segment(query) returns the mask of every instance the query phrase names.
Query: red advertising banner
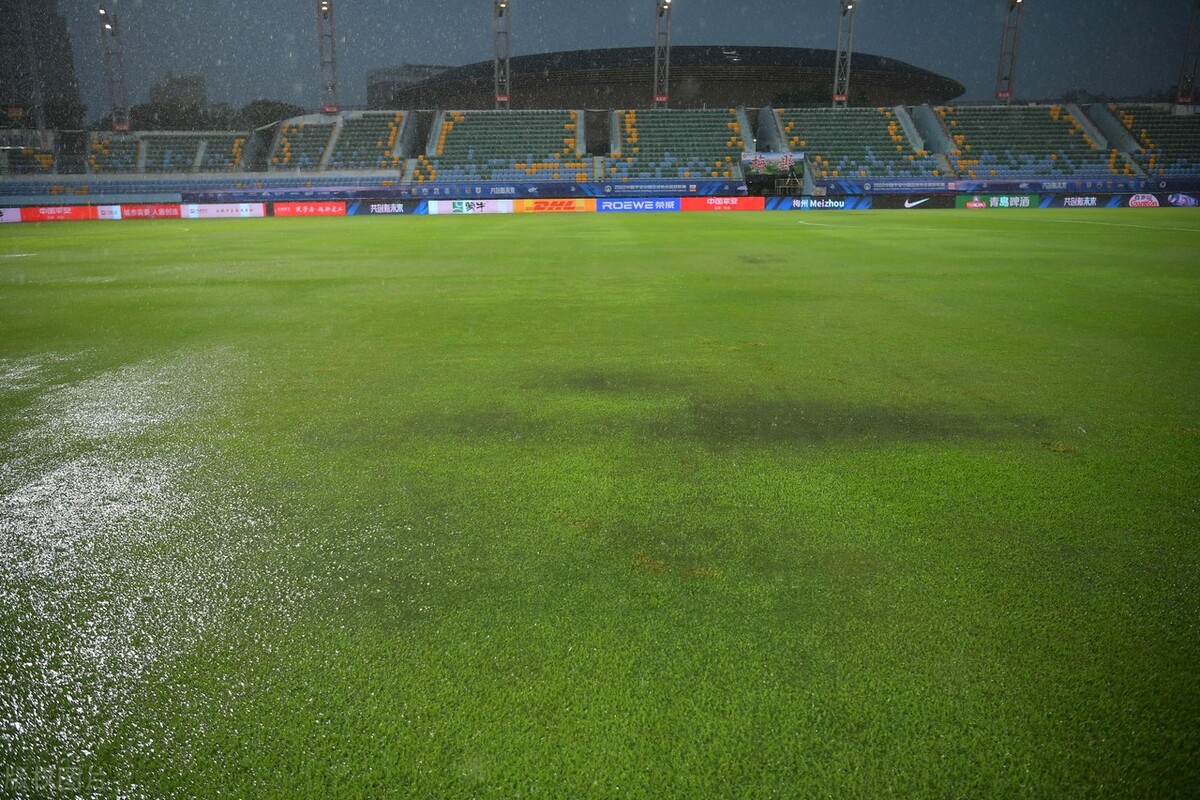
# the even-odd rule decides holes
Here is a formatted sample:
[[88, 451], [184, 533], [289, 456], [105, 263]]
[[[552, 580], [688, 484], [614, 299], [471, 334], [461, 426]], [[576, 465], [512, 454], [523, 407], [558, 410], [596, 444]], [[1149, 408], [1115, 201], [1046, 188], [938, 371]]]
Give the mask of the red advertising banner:
[[765, 198], [760, 196], [753, 197], [686, 197], [682, 198], [681, 210], [686, 212], [739, 211], [765, 211]]
[[90, 206], [56, 206], [52, 207], [29, 207], [21, 209], [21, 222], [27, 222], [80, 221], [93, 220], [97, 218], [95, 208]]
[[326, 201], [322, 202], [278, 202], [273, 204], [273, 214], [277, 217], [307, 217], [346, 216], [346, 203], [342, 201]]
[[164, 218], [179, 219], [182, 215], [181, 205], [175, 204], [138, 204], [136, 205], [121, 205], [121, 211], [123, 220], [142, 219], [160, 219]]

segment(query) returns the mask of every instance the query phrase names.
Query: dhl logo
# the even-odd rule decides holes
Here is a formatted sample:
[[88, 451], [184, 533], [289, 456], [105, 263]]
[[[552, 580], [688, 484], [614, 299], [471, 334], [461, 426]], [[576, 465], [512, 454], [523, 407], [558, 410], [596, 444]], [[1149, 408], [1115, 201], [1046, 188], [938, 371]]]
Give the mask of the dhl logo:
[[521, 213], [574, 213], [595, 211], [595, 200], [579, 198], [562, 198], [558, 199], [547, 199], [521, 200], [515, 210]]

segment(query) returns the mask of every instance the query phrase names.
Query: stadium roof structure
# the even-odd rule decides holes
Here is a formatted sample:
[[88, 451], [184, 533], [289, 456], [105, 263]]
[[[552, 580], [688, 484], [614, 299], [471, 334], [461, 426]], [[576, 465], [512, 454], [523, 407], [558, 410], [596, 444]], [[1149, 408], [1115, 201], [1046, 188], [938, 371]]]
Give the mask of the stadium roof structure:
[[[835, 52], [827, 49], [726, 46], [672, 46], [671, 107], [684, 108], [744, 106], [755, 107], [793, 103], [790, 98], [807, 95], [815, 101], [833, 91]], [[512, 57], [512, 108], [637, 108], [652, 105], [653, 47], [568, 51]], [[851, 104], [874, 106], [943, 104], [961, 95], [966, 88], [955, 80], [889, 57], [854, 53], [855, 79]], [[483, 109], [493, 106], [493, 62], [487, 61], [451, 69], [428, 80], [387, 91], [378, 86], [368, 87], [373, 97], [387, 97], [385, 108]]]

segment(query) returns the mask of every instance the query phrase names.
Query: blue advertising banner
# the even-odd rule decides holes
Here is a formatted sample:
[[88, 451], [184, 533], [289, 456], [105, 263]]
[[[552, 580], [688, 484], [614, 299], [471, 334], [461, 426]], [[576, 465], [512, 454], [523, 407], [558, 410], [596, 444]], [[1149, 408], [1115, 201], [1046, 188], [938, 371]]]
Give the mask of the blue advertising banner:
[[744, 195], [748, 192], [743, 182], [718, 180], [694, 182], [675, 180], [641, 180], [631, 182], [494, 184], [443, 184], [397, 187], [397, 193], [401, 196], [425, 199], [452, 199], [463, 198], [486, 199], [520, 199], [594, 197], [634, 197], [733, 196]]
[[426, 215], [428, 211], [428, 204], [424, 201], [399, 201], [393, 198], [387, 199], [374, 199], [348, 202], [346, 206], [346, 216], [372, 215]]
[[630, 182], [589, 184], [596, 192], [595, 196], [672, 197], [699, 196], [743, 196], [747, 194], [747, 188], [744, 182], [738, 181], [714, 180], [693, 182], [680, 179], [674, 180], [639, 180]]
[[1117, 195], [1103, 193], [1093, 194], [1081, 193], [1077, 194], [1049, 195], [1043, 196], [1039, 204], [1041, 208], [1195, 208], [1200, 207], [1200, 192], [1190, 194], [1177, 192], [1168, 194], [1144, 193]]
[[779, 197], [767, 198], [766, 205], [766, 210], [866, 210], [873, 208], [873, 199], [867, 195], [859, 197]]
[[1038, 178], [1023, 180], [1013, 180], [879, 179], [820, 179], [815, 182], [818, 187], [825, 188], [828, 194], [847, 195], [880, 194], [919, 194], [942, 193], [967, 194], [1029, 194], [1102, 192], [1111, 194], [1152, 192], [1157, 193], [1200, 193], [1200, 177], [1178, 178], [1114, 178], [1108, 179], [1060, 179]]
[[597, 212], [602, 213], [666, 212], [677, 212], [681, 210], [681, 202], [679, 198], [599, 198], [597, 202]]

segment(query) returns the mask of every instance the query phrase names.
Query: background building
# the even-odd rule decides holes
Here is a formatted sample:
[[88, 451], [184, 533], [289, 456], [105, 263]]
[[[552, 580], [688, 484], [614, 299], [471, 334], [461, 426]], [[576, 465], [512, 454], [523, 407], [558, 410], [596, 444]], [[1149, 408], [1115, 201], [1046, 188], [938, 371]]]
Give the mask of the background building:
[[83, 126], [85, 108], [81, 100], [69, 35], [64, 17], [58, 12], [57, 0], [0, 0], [0, 126], [32, 128], [36, 126], [39, 101], [44, 111], [45, 126], [56, 129], [77, 129]]

